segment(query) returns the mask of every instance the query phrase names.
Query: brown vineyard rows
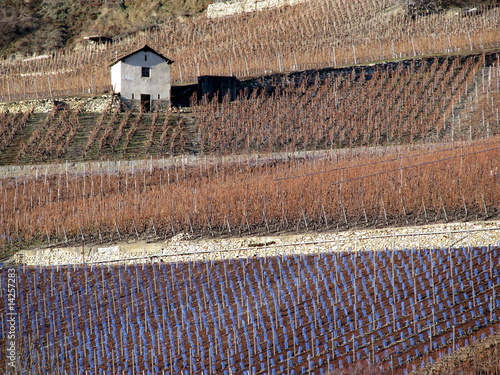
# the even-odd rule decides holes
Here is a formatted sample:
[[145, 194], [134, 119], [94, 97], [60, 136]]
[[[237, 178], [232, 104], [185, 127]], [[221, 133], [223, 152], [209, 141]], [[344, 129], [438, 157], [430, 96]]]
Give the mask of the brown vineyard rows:
[[[220, 104], [215, 100], [208, 104], [203, 103], [194, 109], [201, 147], [203, 152], [228, 154], [254, 151], [286, 151], [410, 143], [424, 141], [471, 139], [478, 136], [487, 137], [499, 133], [498, 111], [499, 85], [500, 77], [497, 63], [485, 68], [483, 58], [475, 56], [467, 58], [443, 59], [429, 59], [424, 62], [413, 60], [409, 66], [399, 65], [394, 72], [384, 67], [376, 68], [370, 76], [365, 76], [365, 70], [358, 77], [353, 69], [350, 74], [318, 76], [313, 84], [307, 78], [296, 84], [283, 84], [270, 95], [265, 91], [254, 91], [248, 96], [244, 95], [236, 102]], [[461, 123], [459, 117], [466, 98], [478, 103], [468, 108], [470, 122]], [[483, 121], [476, 121], [479, 116]]]
[[366, 69], [344, 69], [302, 75], [294, 82], [284, 80], [264, 84], [264, 88], [244, 89], [235, 103], [202, 102], [191, 109], [191, 113], [123, 113], [107, 110], [100, 114], [81, 113], [78, 108], [43, 114], [0, 114], [0, 137], [4, 149], [0, 156], [1, 164], [92, 160], [110, 158], [134, 158], [138, 155], [154, 155], [171, 156], [189, 153], [228, 154], [262, 151], [283, 152], [349, 147], [479, 139], [497, 135], [500, 131], [498, 103], [500, 96], [500, 75], [497, 58], [490, 54], [486, 64], [484, 55], [405, 61], [394, 66], [382, 65]]
[[481, 141], [427, 146], [344, 151], [321, 157], [292, 158], [288, 160], [265, 160], [257, 165], [252, 162], [201, 163], [196, 166], [179, 165], [173, 167], [108, 174], [74, 175], [62, 173], [58, 175], [0, 180], [0, 239], [2, 247], [34, 243], [111, 241], [131, 237], [166, 238], [181, 232], [189, 232], [196, 236], [326, 229], [461, 220], [481, 219], [498, 217], [500, 197], [498, 165], [500, 158], [500, 144], [497, 136]]
[[399, 11], [392, 0], [312, 0], [305, 3], [252, 14], [218, 19], [199, 18], [194, 21], [168, 21], [154, 30], [148, 30], [108, 45], [83, 47], [73, 50], [56, 51], [42, 58], [7, 60], [0, 61], [0, 101], [6, 101], [74, 95], [91, 95], [111, 91], [108, 65], [122, 54], [147, 42], [153, 45], [174, 61], [172, 83], [195, 82], [198, 75], [235, 75], [239, 77], [258, 76], [272, 72], [294, 71], [329, 66], [343, 66], [390, 59], [434, 54], [463, 53], [499, 48], [498, 29], [500, 16], [498, 7], [484, 7], [474, 14], [457, 12], [431, 15], [412, 19]]

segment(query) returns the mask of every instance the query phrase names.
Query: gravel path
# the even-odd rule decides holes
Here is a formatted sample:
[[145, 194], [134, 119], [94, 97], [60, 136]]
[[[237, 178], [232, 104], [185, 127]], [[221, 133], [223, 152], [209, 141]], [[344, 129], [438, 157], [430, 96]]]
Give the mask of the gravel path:
[[56, 265], [90, 263], [117, 263], [170, 262], [200, 260], [213, 260], [254, 257], [339, 251], [369, 250], [463, 246], [500, 245], [500, 221], [489, 221], [487, 222], [461, 223], [451, 223], [412, 227], [390, 228], [314, 234], [287, 235], [258, 237], [248, 237], [224, 239], [206, 239], [190, 240], [186, 234], [180, 234], [165, 242], [151, 243], [142, 242], [117, 244], [107, 247], [77, 247], [24, 250], [14, 255], [12, 259], [15, 263], [30, 265]]

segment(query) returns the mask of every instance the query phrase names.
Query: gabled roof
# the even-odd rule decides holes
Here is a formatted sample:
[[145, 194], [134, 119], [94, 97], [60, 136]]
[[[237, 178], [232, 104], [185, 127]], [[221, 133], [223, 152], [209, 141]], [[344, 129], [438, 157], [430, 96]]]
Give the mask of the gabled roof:
[[168, 64], [172, 64], [174, 62], [158, 52], [146, 44], [144, 46], [129, 53], [123, 56], [122, 56], [108, 66], [112, 66], [121, 61], [132, 55], [133, 55], [139, 52], [151, 52], [159, 56], [165, 60]]

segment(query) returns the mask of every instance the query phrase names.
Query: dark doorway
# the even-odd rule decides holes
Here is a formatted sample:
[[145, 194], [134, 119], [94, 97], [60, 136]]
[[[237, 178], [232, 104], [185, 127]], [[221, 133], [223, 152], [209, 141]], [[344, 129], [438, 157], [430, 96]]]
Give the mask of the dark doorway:
[[151, 95], [147, 94], [141, 94], [141, 111], [146, 112], [150, 112], [151, 108]]

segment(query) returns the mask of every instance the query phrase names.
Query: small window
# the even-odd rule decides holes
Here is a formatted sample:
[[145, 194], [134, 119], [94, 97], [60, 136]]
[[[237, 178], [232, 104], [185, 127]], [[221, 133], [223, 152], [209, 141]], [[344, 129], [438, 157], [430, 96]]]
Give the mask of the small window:
[[142, 67], [141, 70], [141, 76], [144, 77], [150, 77], [150, 69], [152, 68], [146, 67]]
[[158, 100], [160, 100], [160, 94], [158, 94]]
[[144, 56], [144, 59], [145, 57], [144, 61], [148, 61], [148, 57], [146, 53]]
[[133, 92], [132, 95], [132, 99], [135, 99], [134, 96]]

